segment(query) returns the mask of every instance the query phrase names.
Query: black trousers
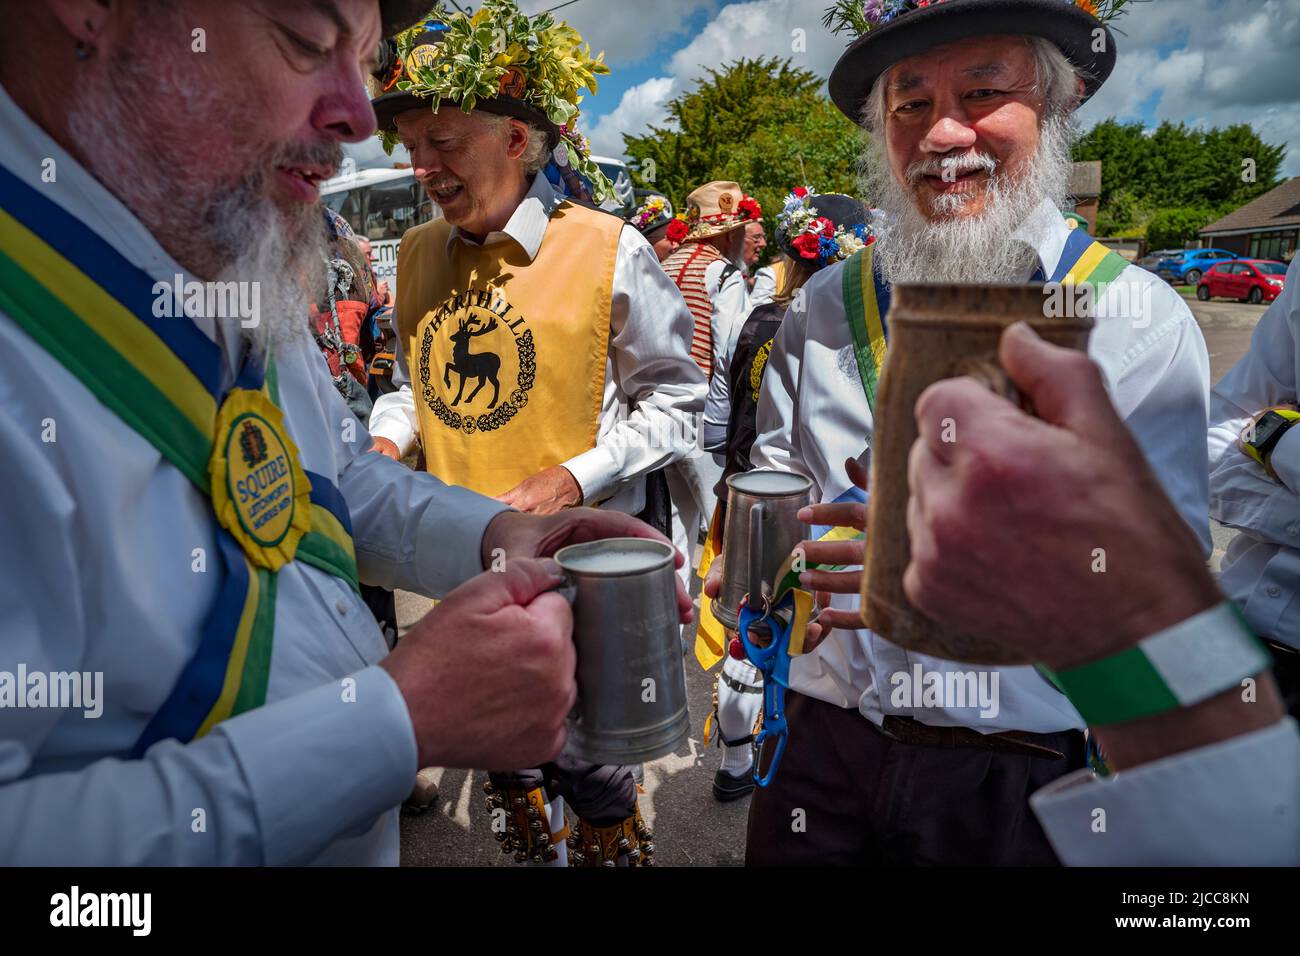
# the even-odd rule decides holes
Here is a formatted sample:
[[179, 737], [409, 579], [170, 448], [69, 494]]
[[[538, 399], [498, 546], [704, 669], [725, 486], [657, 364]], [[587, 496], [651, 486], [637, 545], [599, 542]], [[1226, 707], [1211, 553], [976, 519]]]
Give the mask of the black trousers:
[[561, 796], [580, 818], [597, 827], [609, 826], [620, 823], [633, 815], [637, 801], [637, 791], [631, 767], [587, 764], [562, 753], [556, 760], [533, 769], [504, 772], [489, 772], [489, 781], [497, 788], [511, 787], [528, 790], [541, 785], [549, 800]]
[[[1082, 732], [1033, 735], [1033, 742], [1065, 753], [1065, 759], [1057, 760], [972, 749], [947, 749], [899, 742], [885, 735], [857, 712], [789, 691], [786, 698], [789, 737], [776, 777], [768, 787], [755, 789], [748, 820], [746, 865], [1060, 865], [1029, 805], [1028, 796], [1047, 783], [1086, 764]], [[759, 765], [765, 773], [771, 750], [766, 748]]]
[[1291, 717], [1300, 720], [1300, 651], [1273, 641], [1267, 641], [1266, 646], [1273, 660], [1273, 675], [1277, 683], [1284, 706]]

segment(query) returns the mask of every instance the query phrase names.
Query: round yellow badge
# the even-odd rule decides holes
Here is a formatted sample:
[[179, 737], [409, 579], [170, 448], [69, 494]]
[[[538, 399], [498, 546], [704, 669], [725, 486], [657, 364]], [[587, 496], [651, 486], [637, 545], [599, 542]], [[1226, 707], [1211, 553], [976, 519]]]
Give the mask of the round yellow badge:
[[294, 559], [301, 538], [310, 528], [310, 483], [298, 460], [298, 449], [288, 435], [281, 412], [264, 392], [237, 388], [229, 393], [218, 414], [209, 472], [213, 505], [219, 523], [233, 535], [253, 564], [275, 571]]
[[411, 50], [405, 61], [405, 68], [408, 78], [420, 68], [426, 68], [432, 65], [437, 59], [439, 55], [439, 48], [433, 44], [423, 44]]

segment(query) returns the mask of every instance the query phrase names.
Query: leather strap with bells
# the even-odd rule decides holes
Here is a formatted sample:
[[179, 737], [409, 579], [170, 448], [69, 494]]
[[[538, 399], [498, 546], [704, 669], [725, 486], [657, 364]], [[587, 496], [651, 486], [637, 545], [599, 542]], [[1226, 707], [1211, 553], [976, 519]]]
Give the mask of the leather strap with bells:
[[[516, 862], [550, 863], [558, 858], [558, 852], [553, 847], [570, 834], [567, 825], [560, 831], [553, 834], [549, 832], [546, 796], [541, 786], [528, 789], [504, 788], [498, 789], [486, 780], [483, 786], [486, 808], [493, 821], [494, 838], [501, 846], [502, 853], [513, 854]], [[498, 811], [504, 812], [504, 829], [497, 828]]]
[[577, 830], [568, 840], [569, 864], [576, 867], [618, 866], [620, 857], [624, 857], [630, 867], [649, 867], [654, 865], [653, 856], [655, 849], [652, 834], [643, 819], [638, 805], [634, 815], [614, 825], [597, 827], [584, 820], [579, 819]]

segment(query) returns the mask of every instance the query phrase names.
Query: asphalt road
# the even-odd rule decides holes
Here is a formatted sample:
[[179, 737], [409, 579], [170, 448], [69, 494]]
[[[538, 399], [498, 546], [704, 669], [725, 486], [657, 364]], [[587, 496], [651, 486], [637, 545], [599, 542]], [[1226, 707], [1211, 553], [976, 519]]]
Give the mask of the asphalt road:
[[[686, 668], [691, 717], [691, 733], [687, 743], [674, 754], [646, 765], [642, 812], [655, 833], [657, 865], [665, 866], [696, 865], [740, 865], [743, 861], [748, 799], [722, 806], [711, 795], [711, 780], [720, 760], [718, 749], [701, 745], [703, 723], [711, 704], [713, 673], [705, 675], [690, 656]], [[402, 864], [406, 866], [516, 866], [501, 854], [491, 834], [481, 788], [486, 774], [459, 770], [438, 770], [441, 796], [435, 808], [420, 815], [402, 815]], [[1200, 303], [1193, 298], [1188, 303], [1202, 328], [1210, 356], [1212, 381], [1217, 381], [1247, 350], [1252, 330], [1265, 307], [1227, 302]], [[431, 602], [414, 594], [398, 594], [399, 622], [407, 627], [426, 612]], [[1217, 525], [1213, 527], [1217, 560], [1232, 534]]]

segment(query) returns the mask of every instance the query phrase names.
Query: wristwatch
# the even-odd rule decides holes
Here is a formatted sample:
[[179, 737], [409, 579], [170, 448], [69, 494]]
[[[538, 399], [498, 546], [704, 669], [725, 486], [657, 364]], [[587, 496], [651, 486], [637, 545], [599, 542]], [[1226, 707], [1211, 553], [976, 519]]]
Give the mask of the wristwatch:
[[1271, 453], [1287, 431], [1300, 420], [1300, 413], [1289, 409], [1270, 409], [1242, 433], [1242, 447], [1245, 453], [1262, 465], [1271, 478], [1278, 479], [1270, 463]]

